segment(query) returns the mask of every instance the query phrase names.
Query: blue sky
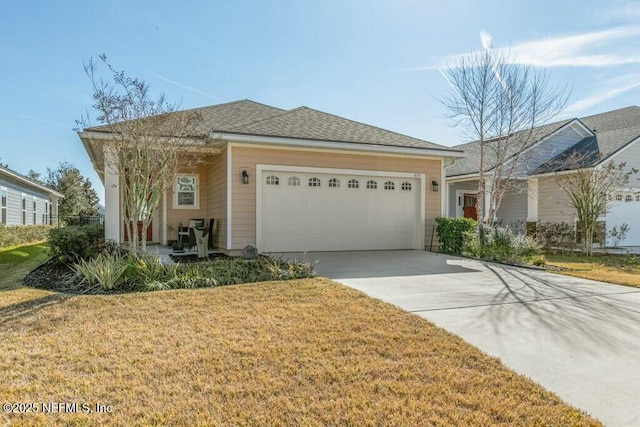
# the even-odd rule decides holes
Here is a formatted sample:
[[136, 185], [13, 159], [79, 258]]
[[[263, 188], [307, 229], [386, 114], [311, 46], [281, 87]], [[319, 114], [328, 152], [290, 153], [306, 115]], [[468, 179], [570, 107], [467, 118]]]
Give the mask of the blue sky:
[[74, 130], [75, 122], [91, 106], [90, 85], [81, 65], [89, 59], [105, 52], [114, 66], [131, 76], [145, 79], [156, 93], [162, 93], [185, 109], [247, 98], [281, 108], [292, 108], [303, 105], [448, 146], [463, 142], [461, 131], [451, 127], [437, 97], [448, 94], [447, 84], [438, 70], [490, 41], [494, 49], [510, 49], [518, 61], [547, 69], [553, 83], [572, 85], [572, 95], [565, 116], [584, 116], [640, 103], [640, 1], [446, 1], [332, 1], [142, 1], [96, 0], [81, 2], [60, 0], [55, 2], [4, 2], [0, 16], [0, 159], [12, 169], [25, 174], [31, 169], [42, 172], [64, 160], [76, 164], [103, 197], [103, 189]]

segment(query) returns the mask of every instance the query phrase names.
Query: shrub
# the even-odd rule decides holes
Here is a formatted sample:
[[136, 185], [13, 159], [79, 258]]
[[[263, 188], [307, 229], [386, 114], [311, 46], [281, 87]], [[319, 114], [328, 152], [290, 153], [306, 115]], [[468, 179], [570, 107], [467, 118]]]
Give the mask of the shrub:
[[47, 240], [49, 232], [52, 228], [52, 226], [46, 225], [35, 225], [13, 226], [7, 226], [3, 224], [0, 224], [0, 248], [44, 241]]
[[157, 255], [153, 255], [145, 253], [138, 253], [136, 254], [127, 254], [125, 258], [126, 266], [126, 270], [124, 274], [123, 281], [135, 286], [143, 285], [144, 286], [154, 282], [165, 282], [176, 277], [178, 267], [175, 265], [169, 265], [163, 264], [162, 260]]
[[457, 254], [461, 254], [463, 249], [464, 237], [465, 233], [473, 231], [477, 226], [477, 222], [470, 218], [452, 218], [440, 217], [436, 219], [436, 233], [437, 233], [440, 246], [440, 251], [444, 253]]
[[495, 227], [481, 226], [474, 231], [465, 234], [465, 243], [463, 249], [464, 254], [478, 258], [493, 261], [519, 264], [524, 263], [535, 256], [540, 254], [540, 248], [536, 241], [526, 235], [515, 233], [508, 227]]
[[136, 290], [149, 291], [173, 289], [197, 288], [275, 280], [285, 280], [315, 277], [315, 269], [313, 264], [306, 262], [292, 262], [264, 257], [251, 260], [240, 258], [224, 259], [184, 265], [165, 265], [157, 255], [143, 254], [123, 254], [117, 251], [104, 251], [95, 257], [86, 260], [81, 258], [74, 266], [76, 273], [83, 281], [93, 286], [100, 285], [104, 291], [121, 290]]
[[536, 227], [536, 238], [539, 243], [543, 245], [546, 253], [550, 253], [553, 246], [554, 248], [568, 246], [572, 249], [576, 243], [576, 236], [574, 227], [564, 222], [539, 222]]
[[74, 266], [74, 270], [79, 277], [93, 286], [99, 285], [104, 290], [112, 290], [123, 283], [122, 277], [127, 268], [127, 261], [119, 255], [105, 252], [92, 259], [87, 260], [81, 259]]
[[57, 228], [51, 228], [49, 234], [49, 243], [51, 256], [58, 262], [62, 263], [77, 262], [80, 260], [87, 260], [98, 255], [105, 246], [104, 233], [104, 227], [101, 225], [87, 225], [85, 226], [69, 226]]

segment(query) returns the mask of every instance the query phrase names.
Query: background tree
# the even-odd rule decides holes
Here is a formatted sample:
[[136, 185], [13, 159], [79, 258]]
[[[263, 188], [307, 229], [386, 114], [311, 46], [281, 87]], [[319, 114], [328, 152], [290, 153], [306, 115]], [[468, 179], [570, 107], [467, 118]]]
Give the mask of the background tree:
[[[483, 50], [460, 58], [457, 64], [449, 68], [444, 75], [451, 87], [451, 93], [441, 101], [454, 121], [454, 126], [461, 126], [467, 137], [479, 143], [479, 166], [477, 212], [479, 222], [489, 224], [494, 223], [495, 215], [508, 188], [516, 170], [520, 166], [525, 149], [541, 136], [536, 134], [535, 128], [551, 120], [565, 107], [569, 91], [565, 88], [551, 88], [546, 72], [530, 66], [516, 64], [510, 54], [493, 50], [488, 46]], [[487, 216], [483, 215], [488, 202]]]
[[[138, 222], [142, 223], [142, 230], [147, 230], [164, 194], [173, 186], [175, 174], [181, 169], [192, 169], [203, 157], [199, 151], [209, 139], [209, 133], [201, 127], [201, 114], [191, 111], [176, 111], [176, 106], [167, 102], [163, 94], [154, 99], [150, 93], [150, 86], [141, 79], [128, 77], [121, 71], [116, 71], [108, 62], [105, 55], [100, 55], [100, 62], [108, 69], [111, 76], [110, 81], [101, 80], [97, 74], [99, 64], [91, 60], [83, 67], [92, 84], [93, 107], [101, 131], [110, 132], [110, 138], [104, 140], [105, 168], [118, 172], [120, 177], [122, 210], [129, 238], [130, 248], [134, 252], [138, 250], [139, 238], [142, 247], [146, 247], [146, 232], [138, 233]], [[90, 119], [87, 115], [79, 121], [80, 127], [90, 130]]]
[[42, 174], [37, 172], [32, 169], [30, 169], [27, 174], [26, 177], [33, 181], [42, 185], [46, 185], [46, 184], [41, 178]]
[[78, 168], [68, 162], [61, 162], [56, 169], [47, 168], [47, 177], [43, 184], [48, 187], [55, 190], [65, 196], [60, 200], [58, 211], [59, 217], [63, 220], [72, 216], [83, 215], [97, 215], [95, 207], [99, 203], [99, 198], [89, 179], [82, 176]]
[[8, 164], [4, 163], [1, 160], [1, 156], [0, 159], [0, 167], [8, 168]]
[[[633, 175], [638, 173], [638, 169], [626, 167], [626, 162], [616, 163], [612, 161], [604, 164], [562, 173], [556, 175], [555, 180], [560, 187], [564, 190], [569, 197], [570, 206], [576, 210], [581, 229], [583, 240], [583, 250], [586, 255], [591, 256], [593, 252], [593, 237], [596, 232], [598, 219], [608, 211], [614, 199], [614, 193], [627, 186]], [[578, 163], [582, 161], [574, 157], [569, 162]]]

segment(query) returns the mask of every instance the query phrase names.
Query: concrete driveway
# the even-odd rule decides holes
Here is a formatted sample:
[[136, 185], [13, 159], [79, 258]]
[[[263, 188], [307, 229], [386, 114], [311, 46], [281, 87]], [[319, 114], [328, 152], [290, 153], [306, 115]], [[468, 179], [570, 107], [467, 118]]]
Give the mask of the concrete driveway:
[[504, 266], [420, 251], [382, 251], [369, 252], [309, 253], [306, 259], [318, 261], [317, 268], [320, 274], [425, 318], [462, 338], [486, 352], [501, 359], [504, 364], [551, 390], [567, 402], [586, 411], [610, 426], [640, 426], [640, 289], [568, 277], [534, 270]]

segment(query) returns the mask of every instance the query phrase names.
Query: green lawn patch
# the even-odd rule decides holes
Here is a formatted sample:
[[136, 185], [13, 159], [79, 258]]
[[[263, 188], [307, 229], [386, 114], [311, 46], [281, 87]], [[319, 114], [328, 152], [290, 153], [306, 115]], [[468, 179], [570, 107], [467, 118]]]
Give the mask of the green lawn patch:
[[31, 270], [48, 259], [48, 247], [46, 243], [38, 243], [29, 245], [9, 247], [0, 249], [0, 291], [4, 291], [16, 289], [22, 286], [22, 280]]
[[640, 257], [633, 255], [595, 255], [591, 257], [576, 255], [546, 255], [547, 264], [561, 268], [559, 273], [577, 277], [617, 284], [636, 287], [640, 287]]

